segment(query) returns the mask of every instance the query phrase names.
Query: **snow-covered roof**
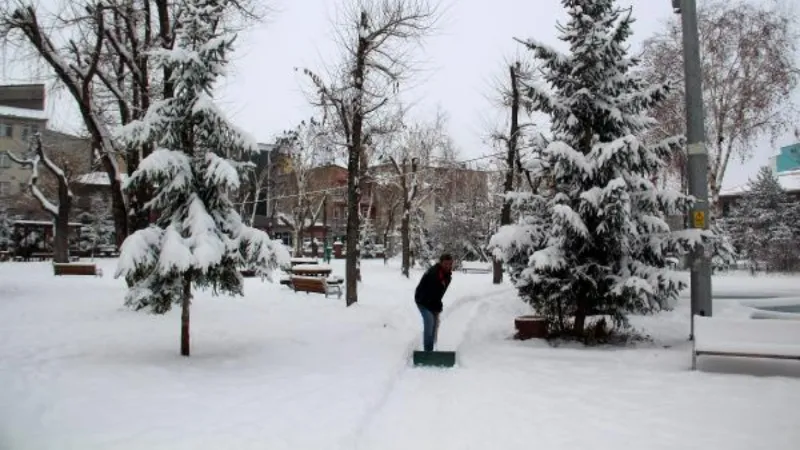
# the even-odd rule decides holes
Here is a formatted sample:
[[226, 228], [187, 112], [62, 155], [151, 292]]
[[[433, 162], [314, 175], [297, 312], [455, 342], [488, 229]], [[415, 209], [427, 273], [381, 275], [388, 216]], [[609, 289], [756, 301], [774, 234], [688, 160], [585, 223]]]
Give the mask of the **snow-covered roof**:
[[[795, 192], [800, 191], [800, 169], [777, 173], [777, 178], [784, 191], [789, 192]], [[750, 191], [750, 187], [749, 183], [742, 184], [728, 188], [723, 189], [719, 192], [721, 197], [733, 197], [745, 194]]]
[[15, 107], [7, 106], [0, 105], [0, 117], [10, 117], [26, 119], [39, 120], [47, 120], [47, 114], [42, 110]]
[[[86, 174], [80, 175], [76, 180], [77, 183], [85, 185], [96, 186], [109, 186], [110, 184], [107, 172], [92, 172]], [[127, 174], [121, 174], [123, 183], [128, 179]]]

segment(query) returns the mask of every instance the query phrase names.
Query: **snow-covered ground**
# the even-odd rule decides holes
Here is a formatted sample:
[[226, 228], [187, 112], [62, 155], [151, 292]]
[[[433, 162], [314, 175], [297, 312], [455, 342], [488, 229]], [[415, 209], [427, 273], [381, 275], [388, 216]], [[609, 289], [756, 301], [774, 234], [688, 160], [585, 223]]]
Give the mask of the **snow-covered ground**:
[[[179, 311], [159, 317], [123, 307], [124, 283], [110, 277], [116, 261], [101, 261], [106, 277], [53, 277], [49, 263], [0, 263], [0, 450], [94, 449], [489, 449], [744, 449], [796, 450], [800, 442], [800, 364], [763, 361], [712, 361], [704, 371], [689, 372], [688, 298], [675, 311], [635, 320], [656, 342], [631, 348], [552, 348], [541, 342], [512, 340], [514, 316], [528, 311], [508, 285], [492, 286], [491, 275], [456, 273], [447, 299], [439, 346], [458, 350], [459, 367], [451, 369], [421, 369], [408, 366], [410, 351], [419, 344], [420, 321], [412, 300], [417, 274], [403, 281], [396, 266], [365, 260], [359, 305], [347, 309], [341, 299], [294, 293], [284, 286], [248, 279], [245, 298], [215, 298], [202, 292], [194, 302], [192, 317], [193, 357], [178, 356]], [[800, 279], [789, 277], [751, 277], [739, 274], [714, 278], [716, 316], [748, 316], [744, 301], [760, 302], [765, 297], [799, 297]], [[334, 260], [334, 272], [343, 276], [343, 263]]]

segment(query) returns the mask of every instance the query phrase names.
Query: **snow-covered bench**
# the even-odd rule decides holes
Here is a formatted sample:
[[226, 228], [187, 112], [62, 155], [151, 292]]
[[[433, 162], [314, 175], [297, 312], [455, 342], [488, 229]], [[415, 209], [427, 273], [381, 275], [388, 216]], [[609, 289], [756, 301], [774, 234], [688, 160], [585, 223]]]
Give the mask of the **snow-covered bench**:
[[291, 286], [295, 292], [318, 293], [325, 294], [326, 298], [330, 295], [337, 294], [339, 298], [341, 298], [342, 292], [341, 286], [338, 284], [328, 282], [326, 278], [321, 277], [301, 276], [293, 276], [290, 278]]
[[461, 271], [464, 273], [490, 273], [492, 270], [491, 264], [486, 262], [474, 261], [463, 261], [461, 264]]
[[773, 320], [734, 319], [694, 316], [694, 335], [692, 361], [692, 370], [696, 369], [698, 356], [725, 356], [745, 358], [768, 358], [800, 361], [800, 321]]

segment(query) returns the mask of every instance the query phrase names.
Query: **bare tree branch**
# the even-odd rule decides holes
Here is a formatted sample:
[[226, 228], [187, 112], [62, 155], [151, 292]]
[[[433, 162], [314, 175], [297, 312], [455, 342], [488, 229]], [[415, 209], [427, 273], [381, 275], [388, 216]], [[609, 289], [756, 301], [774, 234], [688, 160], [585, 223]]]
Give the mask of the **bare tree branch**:
[[[734, 155], [744, 160], [750, 158], [756, 141], [765, 136], [773, 140], [792, 129], [798, 120], [797, 107], [790, 99], [800, 82], [800, 64], [796, 56], [798, 38], [796, 17], [778, 11], [768, 5], [739, 1], [712, 0], [702, 4], [698, 10], [707, 137], [709, 153], [709, 184], [716, 216], [720, 213], [719, 195], [729, 161]], [[664, 32], [646, 40], [642, 55], [643, 69], [649, 82], [663, 82], [669, 80], [675, 82], [674, 94], [652, 113], [658, 124], [653, 139], [660, 140], [669, 136], [684, 134], [685, 127], [683, 94], [682, 35], [680, 22], [673, 19]], [[679, 152], [672, 160], [673, 171], [684, 171], [686, 162], [684, 152]]]

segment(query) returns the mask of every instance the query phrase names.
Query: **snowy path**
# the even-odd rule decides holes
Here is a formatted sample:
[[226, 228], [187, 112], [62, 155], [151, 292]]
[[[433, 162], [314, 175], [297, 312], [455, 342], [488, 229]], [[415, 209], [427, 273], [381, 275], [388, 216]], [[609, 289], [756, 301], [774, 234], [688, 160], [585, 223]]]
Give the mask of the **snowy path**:
[[[379, 450], [416, 448], [421, 450], [450, 448], [467, 449], [590, 448], [605, 449], [636, 448], [672, 450], [679, 448], [709, 448], [750, 450], [763, 447], [767, 441], [771, 449], [796, 450], [800, 432], [796, 425], [800, 415], [794, 405], [800, 404], [800, 382], [791, 378], [764, 378], [687, 371], [688, 344], [672, 337], [665, 340], [674, 347], [666, 351], [661, 343], [628, 349], [607, 349], [552, 348], [541, 342], [519, 342], [511, 340], [508, 324], [518, 312], [515, 301], [479, 302], [453, 313], [454, 330], [447, 338], [448, 345], [458, 345], [458, 368], [407, 370], [395, 384], [390, 395], [360, 435], [357, 443], [349, 448]], [[666, 316], [680, 318], [686, 313], [680, 309]], [[730, 312], [721, 308], [722, 315]]]
[[[489, 302], [503, 296], [515, 295], [512, 289], [500, 287], [501, 291], [460, 297], [453, 301], [442, 313], [442, 322], [437, 348], [443, 350], [456, 350], [457, 354], [478, 312], [486, 308]], [[340, 443], [339, 448], [346, 449], [360, 448], [360, 442], [376, 417], [380, 417], [382, 411], [396, 389], [398, 385], [402, 385], [404, 378], [413, 370], [432, 370], [437, 371], [446, 369], [414, 368], [412, 360], [412, 353], [421, 347], [421, 333], [417, 331], [414, 338], [410, 339], [408, 347], [402, 356], [402, 360], [398, 360], [398, 369], [395, 376], [385, 387], [382, 394], [377, 400], [365, 413], [363, 418], [350, 436], [346, 438]]]

